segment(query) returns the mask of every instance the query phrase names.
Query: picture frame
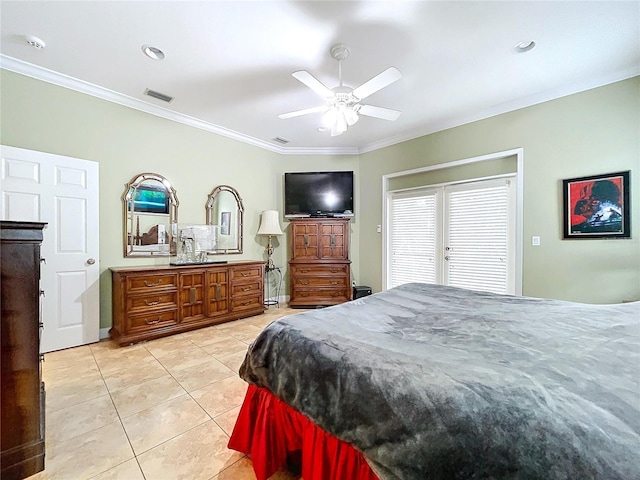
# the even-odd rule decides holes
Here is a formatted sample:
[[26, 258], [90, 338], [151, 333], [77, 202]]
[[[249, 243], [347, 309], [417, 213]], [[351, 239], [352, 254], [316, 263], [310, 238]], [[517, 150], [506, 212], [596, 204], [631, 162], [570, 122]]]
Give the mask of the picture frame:
[[630, 171], [619, 172], [568, 179], [563, 180], [563, 209], [564, 239], [592, 239], [615, 238], [631, 238], [630, 191]]
[[230, 228], [231, 212], [221, 212], [221, 225], [220, 234], [223, 235], [230, 235]]

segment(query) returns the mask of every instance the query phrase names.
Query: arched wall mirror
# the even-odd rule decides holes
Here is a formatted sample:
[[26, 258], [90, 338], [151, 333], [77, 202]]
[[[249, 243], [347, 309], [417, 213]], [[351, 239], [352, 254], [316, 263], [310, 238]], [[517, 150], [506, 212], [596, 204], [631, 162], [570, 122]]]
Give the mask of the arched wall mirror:
[[124, 257], [167, 256], [171, 254], [172, 235], [178, 220], [178, 210], [179, 202], [175, 190], [167, 179], [160, 175], [153, 173], [143, 173], [133, 178], [130, 182], [126, 184], [123, 196], [124, 216]]
[[235, 189], [227, 185], [219, 185], [209, 194], [206, 205], [206, 224], [217, 226], [217, 239], [215, 248], [209, 254], [238, 254], [243, 252], [243, 217], [244, 209], [241, 197]]

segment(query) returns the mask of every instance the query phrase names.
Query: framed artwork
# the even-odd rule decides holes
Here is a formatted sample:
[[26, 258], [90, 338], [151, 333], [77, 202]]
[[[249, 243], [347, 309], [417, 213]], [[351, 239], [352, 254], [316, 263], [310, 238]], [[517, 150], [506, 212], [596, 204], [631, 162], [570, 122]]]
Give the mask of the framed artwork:
[[231, 212], [221, 212], [221, 227], [220, 234], [223, 235], [229, 235], [230, 233], [230, 226]]
[[630, 171], [563, 180], [564, 234], [564, 239], [607, 238], [631, 238], [630, 211]]

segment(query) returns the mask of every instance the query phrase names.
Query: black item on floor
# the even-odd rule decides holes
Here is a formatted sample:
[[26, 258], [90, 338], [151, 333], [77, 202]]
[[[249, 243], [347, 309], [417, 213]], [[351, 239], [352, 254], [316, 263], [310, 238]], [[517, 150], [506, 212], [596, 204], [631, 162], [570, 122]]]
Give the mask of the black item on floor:
[[364, 297], [372, 294], [372, 290], [371, 287], [367, 286], [354, 286], [353, 289], [353, 299], [356, 299]]

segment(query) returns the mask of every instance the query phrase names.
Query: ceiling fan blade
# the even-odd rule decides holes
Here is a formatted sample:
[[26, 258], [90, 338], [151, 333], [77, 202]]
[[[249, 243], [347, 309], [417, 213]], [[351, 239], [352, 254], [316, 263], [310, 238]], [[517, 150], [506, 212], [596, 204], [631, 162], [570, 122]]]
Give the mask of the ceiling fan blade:
[[389, 68], [366, 82], [359, 87], [353, 90], [352, 94], [361, 100], [402, 78], [402, 75], [400, 71], [394, 67], [389, 67]]
[[304, 84], [315, 92], [319, 95], [324, 98], [333, 97], [333, 92], [308, 72], [306, 71], [297, 71], [292, 73], [292, 76]]
[[329, 107], [325, 105], [319, 106], [285, 113], [278, 115], [278, 117], [282, 119], [286, 119], [300, 116], [312, 113], [323, 112], [329, 109]]
[[361, 105], [359, 109], [358, 108], [358, 113], [367, 116], [383, 119], [387, 120], [394, 121], [399, 117], [402, 112], [400, 111], [386, 108], [369, 105]]

